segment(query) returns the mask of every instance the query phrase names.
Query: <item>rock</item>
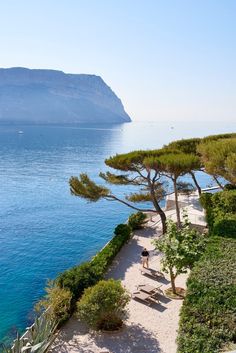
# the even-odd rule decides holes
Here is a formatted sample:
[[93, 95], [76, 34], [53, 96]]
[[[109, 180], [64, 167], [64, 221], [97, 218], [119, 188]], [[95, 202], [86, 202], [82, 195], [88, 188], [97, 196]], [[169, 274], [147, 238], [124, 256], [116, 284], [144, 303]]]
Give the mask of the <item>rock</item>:
[[20, 68], [10, 68], [8, 69], [0, 69], [0, 122], [5, 123], [17, 122], [38, 124], [37, 123], [55, 124], [66, 123], [116, 123], [128, 122], [132, 121], [125, 111], [121, 101], [99, 76], [83, 74], [65, 74], [63, 71]]

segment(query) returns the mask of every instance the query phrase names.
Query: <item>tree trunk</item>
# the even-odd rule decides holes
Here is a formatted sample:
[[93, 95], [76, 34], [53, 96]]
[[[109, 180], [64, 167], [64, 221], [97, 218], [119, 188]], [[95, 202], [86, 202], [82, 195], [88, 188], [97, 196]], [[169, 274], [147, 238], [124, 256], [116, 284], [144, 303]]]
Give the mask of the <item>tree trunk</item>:
[[160, 216], [162, 225], [162, 233], [165, 234], [167, 229], [166, 222], [166, 216], [164, 212], [160, 206], [157, 200], [156, 199], [154, 190], [153, 185], [148, 184], [150, 185], [150, 190], [153, 204], [157, 212]]
[[215, 175], [212, 176], [215, 181], [219, 187], [223, 190], [224, 188], [222, 184], [221, 184]]
[[162, 233], [165, 234], [167, 230], [166, 221], [166, 216], [163, 210], [160, 208], [160, 211], [158, 211], [159, 214], [161, 219], [162, 225]]
[[174, 187], [175, 198], [176, 212], [177, 220], [177, 224], [179, 228], [181, 227], [181, 223], [180, 212], [178, 201], [178, 196], [177, 183], [177, 179], [175, 178], [173, 179]]
[[199, 197], [201, 194], [201, 188], [197, 181], [196, 177], [195, 176], [194, 172], [190, 172], [190, 176], [191, 175], [195, 185], [198, 191]]
[[175, 279], [175, 278], [172, 268], [169, 268], [170, 274], [171, 283], [172, 291], [175, 295], [176, 294]]
[[150, 177], [150, 173], [149, 171], [147, 178], [149, 188], [151, 196], [152, 201], [155, 208], [157, 212], [160, 216], [162, 225], [162, 233], [165, 234], [167, 230], [166, 221], [166, 216], [164, 212], [160, 206], [155, 195], [154, 182], [152, 182]]

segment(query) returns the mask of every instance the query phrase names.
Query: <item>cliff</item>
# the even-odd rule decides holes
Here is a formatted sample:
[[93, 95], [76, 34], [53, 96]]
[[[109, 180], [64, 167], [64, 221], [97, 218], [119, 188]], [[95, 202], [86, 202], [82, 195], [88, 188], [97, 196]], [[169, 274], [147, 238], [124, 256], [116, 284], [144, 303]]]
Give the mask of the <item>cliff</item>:
[[125, 111], [121, 101], [99, 76], [83, 74], [65, 74], [64, 72], [53, 70], [49, 70], [18, 68], [11, 68], [7, 69], [0, 69], [0, 122], [48, 123], [56, 124], [61, 123], [116, 123], [129, 122], [132, 121]]

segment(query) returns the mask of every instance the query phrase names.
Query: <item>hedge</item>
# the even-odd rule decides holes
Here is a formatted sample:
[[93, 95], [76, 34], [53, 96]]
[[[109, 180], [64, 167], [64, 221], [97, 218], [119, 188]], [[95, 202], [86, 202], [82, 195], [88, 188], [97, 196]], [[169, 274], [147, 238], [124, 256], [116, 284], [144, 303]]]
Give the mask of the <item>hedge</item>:
[[111, 263], [124, 244], [128, 241], [131, 235], [131, 228], [125, 224], [121, 224], [116, 227], [115, 232], [114, 230], [115, 235], [111, 241], [89, 262], [86, 262], [72, 268], [62, 273], [57, 277], [56, 282], [61, 288], [66, 288], [70, 290], [72, 294], [72, 310], [75, 303], [82, 295], [85, 289], [96, 284], [100, 280], [102, 279], [108, 268]]
[[142, 228], [144, 224], [147, 219], [147, 214], [144, 213], [139, 211], [140, 212], [135, 213], [130, 215], [128, 220], [128, 224], [131, 228], [133, 230], [140, 229]]
[[178, 335], [178, 353], [217, 353], [224, 343], [236, 342], [236, 324], [235, 320], [236, 314], [236, 239], [224, 239], [220, 237], [212, 237], [201, 260], [196, 265], [192, 271], [187, 282], [187, 294], [182, 307], [180, 317], [180, 323]]
[[206, 217], [209, 229], [210, 234], [215, 235], [226, 237], [236, 238], [236, 190], [226, 190], [213, 194], [205, 193], [201, 195], [200, 201], [206, 212]]

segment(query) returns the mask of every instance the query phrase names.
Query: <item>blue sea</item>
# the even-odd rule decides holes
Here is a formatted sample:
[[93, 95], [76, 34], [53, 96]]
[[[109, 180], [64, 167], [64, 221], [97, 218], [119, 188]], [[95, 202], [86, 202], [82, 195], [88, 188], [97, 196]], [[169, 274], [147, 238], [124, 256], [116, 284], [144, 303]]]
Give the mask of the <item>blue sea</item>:
[[[63, 270], [87, 260], [99, 250], [112, 236], [114, 227], [119, 223], [125, 221], [131, 212], [127, 207], [114, 202], [110, 203], [104, 200], [97, 203], [90, 203], [70, 195], [68, 181], [71, 175], [75, 176], [82, 172], [88, 173], [95, 181], [99, 181], [98, 172], [106, 170], [104, 159], [114, 154], [139, 149], [157, 148], [175, 139], [235, 131], [235, 124], [177, 124], [172, 126], [166, 123], [131, 123], [118, 125], [37, 126], [7, 125], [0, 126], [0, 340], [13, 336], [16, 330], [21, 331], [31, 323], [34, 305], [44, 293], [44, 289], [47, 279], [53, 279]], [[125, 187], [114, 187], [114, 191], [122, 197]], [[206, 176], [201, 176], [202, 186], [207, 183]]]

